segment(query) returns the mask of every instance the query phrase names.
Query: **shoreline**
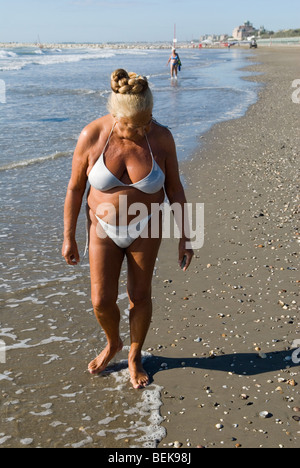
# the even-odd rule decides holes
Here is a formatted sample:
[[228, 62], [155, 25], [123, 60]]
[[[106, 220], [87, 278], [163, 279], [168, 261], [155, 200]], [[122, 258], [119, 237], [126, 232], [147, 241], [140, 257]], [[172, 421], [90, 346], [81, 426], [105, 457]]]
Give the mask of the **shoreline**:
[[[217, 124], [201, 138], [202, 145], [190, 160], [183, 163], [181, 169], [187, 181], [186, 194], [189, 203], [205, 203], [205, 245], [198, 251], [190, 270], [184, 274], [176, 268], [177, 240], [164, 241], [158, 263], [158, 275], [154, 281], [154, 313], [152, 327], [146, 345], [155, 356], [147, 369], [158, 385], [163, 387], [161, 413], [168, 436], [160, 442], [159, 448], [173, 447], [176, 440], [183, 447], [233, 448], [280, 447], [291, 448], [299, 446], [299, 424], [295, 423], [293, 408], [299, 401], [298, 369], [291, 362], [293, 340], [299, 339], [297, 270], [299, 243], [298, 221], [299, 186], [297, 176], [299, 169], [299, 106], [292, 101], [292, 81], [300, 77], [297, 50], [279, 51], [269, 50], [256, 51], [250, 59], [249, 70], [260, 74], [246, 79], [254, 80], [264, 84], [255, 103], [242, 118]], [[271, 416], [264, 420], [258, 415], [265, 410]]]
[[[103, 50], [120, 49], [129, 50], [127, 49], [156, 50], [163, 50], [172, 48], [172, 41], [168, 42], [148, 43], [139, 42], [137, 43], [48, 43], [42, 44], [41, 49], [49, 50], [54, 49], [86, 49], [86, 48]], [[258, 49], [271, 49], [269, 50], [278, 49], [296, 49], [300, 47], [300, 43], [293, 43], [289, 42], [283, 43], [266, 43], [258, 43]], [[0, 43], [0, 49], [27, 48], [40, 48], [40, 45], [36, 43], [21, 43], [17, 42], [5, 43]], [[193, 49], [197, 50], [199, 46], [187, 42], [185, 43], [178, 43], [177, 49]], [[211, 44], [202, 47], [203, 50], [210, 49], [226, 49], [227, 45], [217, 44]], [[250, 49], [247, 43], [233, 45], [233, 49]]]

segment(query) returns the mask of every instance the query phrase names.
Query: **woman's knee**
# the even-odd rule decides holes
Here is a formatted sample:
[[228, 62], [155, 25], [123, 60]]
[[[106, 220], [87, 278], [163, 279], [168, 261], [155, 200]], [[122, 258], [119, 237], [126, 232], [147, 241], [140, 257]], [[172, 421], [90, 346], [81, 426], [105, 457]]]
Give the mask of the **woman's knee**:
[[134, 288], [132, 289], [128, 289], [128, 295], [131, 305], [135, 307], [148, 305], [152, 303], [151, 292], [151, 288], [149, 289], [142, 289]]
[[92, 293], [92, 304], [94, 309], [97, 314], [101, 314], [111, 310], [116, 307], [117, 300], [117, 296], [112, 296], [108, 293]]

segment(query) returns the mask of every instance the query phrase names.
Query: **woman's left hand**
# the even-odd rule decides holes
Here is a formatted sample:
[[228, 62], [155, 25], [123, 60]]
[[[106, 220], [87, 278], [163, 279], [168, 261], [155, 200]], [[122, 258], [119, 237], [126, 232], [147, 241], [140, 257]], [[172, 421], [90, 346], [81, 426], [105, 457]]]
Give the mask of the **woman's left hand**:
[[193, 257], [194, 253], [193, 249], [187, 249], [186, 246], [187, 240], [185, 239], [181, 239], [179, 245], [179, 265], [183, 271], [186, 271], [190, 265]]

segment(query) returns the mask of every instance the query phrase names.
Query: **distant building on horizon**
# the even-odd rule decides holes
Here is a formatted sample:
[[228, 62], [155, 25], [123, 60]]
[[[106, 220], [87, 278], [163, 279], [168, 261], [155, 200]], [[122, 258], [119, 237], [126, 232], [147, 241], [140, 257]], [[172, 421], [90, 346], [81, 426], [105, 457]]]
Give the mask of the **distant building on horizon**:
[[252, 36], [256, 34], [257, 32], [258, 31], [254, 28], [252, 23], [249, 22], [251, 21], [247, 21], [241, 26], [236, 27], [233, 31], [232, 36], [235, 40], [239, 40], [240, 41], [246, 39], [250, 36]]

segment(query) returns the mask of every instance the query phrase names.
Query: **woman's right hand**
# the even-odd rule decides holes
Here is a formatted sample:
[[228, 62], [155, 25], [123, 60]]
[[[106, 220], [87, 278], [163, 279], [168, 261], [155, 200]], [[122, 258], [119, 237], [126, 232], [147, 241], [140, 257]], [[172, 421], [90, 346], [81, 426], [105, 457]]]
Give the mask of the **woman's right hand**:
[[80, 262], [80, 258], [76, 241], [66, 240], [65, 239], [62, 248], [62, 255], [65, 259], [67, 263], [68, 264], [73, 266], [78, 264]]

